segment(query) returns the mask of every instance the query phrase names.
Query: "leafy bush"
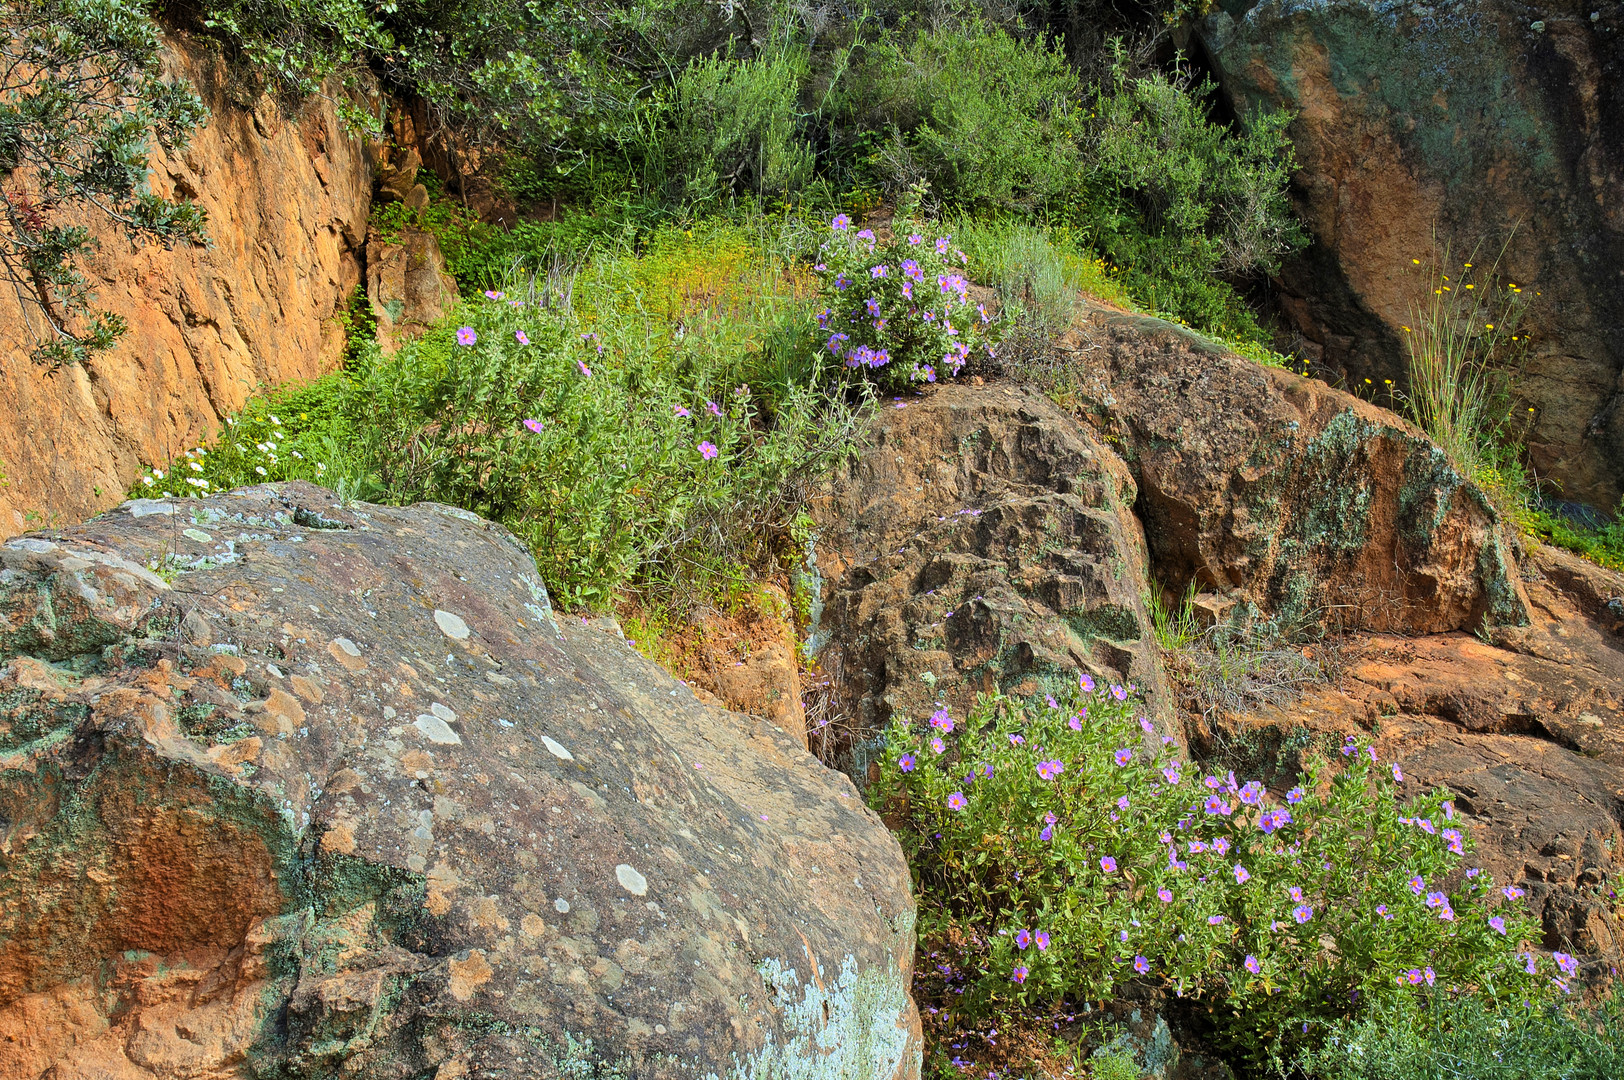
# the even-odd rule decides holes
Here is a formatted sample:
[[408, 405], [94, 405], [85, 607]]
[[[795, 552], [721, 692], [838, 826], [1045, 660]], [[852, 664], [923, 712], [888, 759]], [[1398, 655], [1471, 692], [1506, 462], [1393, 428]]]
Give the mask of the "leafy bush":
[[759, 327], [806, 304], [793, 281], [775, 276], [737, 233], [724, 229], [696, 238], [682, 234], [654, 243], [645, 258], [604, 252], [570, 281], [534, 281], [511, 298], [494, 290], [387, 359], [371, 346], [342, 372], [301, 389], [252, 400], [219, 441], [143, 478], [135, 495], [197, 495], [264, 480], [312, 479], [349, 495], [398, 504], [428, 499], [459, 505], [501, 522], [528, 543], [561, 607], [605, 607], [622, 590], [637, 588], [680, 606], [713, 575], [729, 573], [788, 533], [809, 485], [856, 445], [862, 405], [826, 391], [817, 368], [775, 387], [769, 419], [747, 381], [756, 367]]
[[1084, 153], [1087, 169], [1082, 195], [1072, 212], [1098, 250], [1125, 271], [1124, 284], [1145, 306], [1226, 338], [1261, 338], [1254, 318], [1224, 278], [1275, 270], [1280, 257], [1301, 247], [1307, 240], [1292, 214], [1286, 187], [1295, 164], [1285, 113], [1257, 113], [1238, 134], [1208, 119], [1204, 100], [1213, 92], [1210, 83], [1195, 83], [1183, 73], [1130, 77], [1120, 51], [1107, 82], [1097, 90]]
[[668, 124], [658, 154], [660, 171], [681, 181], [680, 203], [699, 208], [745, 192], [763, 196], [797, 192], [812, 179], [813, 153], [797, 128], [800, 89], [809, 72], [805, 50], [790, 48], [739, 61], [713, 56], [694, 60], [678, 75], [671, 95]]
[[833, 218], [830, 239], [824, 243], [816, 269], [822, 277], [824, 309], [817, 318], [826, 351], [846, 367], [893, 389], [958, 373], [976, 348], [995, 354], [986, 332], [992, 318], [983, 304], [972, 305], [963, 269], [969, 257], [952, 246], [952, 237], [912, 231], [925, 226], [909, 221], [896, 221], [894, 238], [882, 243], [870, 229], [853, 231], [847, 214]]
[[1277, 804], [1255, 781], [1239, 787], [1233, 775], [1200, 777], [1193, 766], [1179, 762], [1121, 686], [1097, 687], [1086, 677], [1045, 706], [989, 695], [961, 722], [941, 709], [925, 724], [898, 717], [889, 733], [879, 781], [870, 788], [871, 803], [892, 824], [914, 867], [920, 899], [920, 941], [959, 960], [939, 970], [968, 1015], [987, 1015], [1035, 1002], [1106, 999], [1124, 980], [1151, 980], [1234, 1011], [1227, 1035], [1243, 1053], [1261, 1057], [1306, 1023], [1333, 1022], [1384, 1002], [1404, 1001], [1420, 986], [1534, 994], [1548, 980], [1534, 973], [1539, 928], [1513, 900], [1521, 891], [1494, 889], [1487, 874], [1462, 866], [1469, 839], [1443, 789], [1400, 800], [1401, 768], [1376, 766], [1374, 750], [1350, 741], [1340, 772], [1314, 758], [1301, 782]]
[[867, 48], [840, 91], [840, 107], [854, 128], [869, 133], [860, 138], [861, 169], [884, 189], [897, 196], [923, 181], [937, 198], [956, 208], [1032, 212], [1060, 203], [1081, 181], [1082, 87], [1057, 47], [1044, 40], [1021, 40], [1001, 30], [973, 23], [911, 33], [891, 32]]
[[1336, 1025], [1316, 1049], [1303, 1053], [1294, 1064], [1303, 1074], [1318, 1080], [1433, 1080], [1439, 1076], [1459, 1080], [1611, 1080], [1624, 1075], [1624, 1011], [1616, 997], [1590, 1006], [1547, 1004], [1531, 1007], [1520, 1001], [1492, 1003], [1471, 995], [1433, 994], [1423, 1001], [1383, 1005], [1359, 1021]]

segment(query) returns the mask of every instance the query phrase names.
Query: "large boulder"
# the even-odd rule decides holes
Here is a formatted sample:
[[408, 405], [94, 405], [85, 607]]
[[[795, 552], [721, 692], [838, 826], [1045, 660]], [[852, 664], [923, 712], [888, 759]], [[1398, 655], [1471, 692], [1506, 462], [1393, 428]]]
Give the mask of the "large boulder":
[[1137, 484], [1136, 510], [1145, 527], [1155, 576], [1176, 595], [1190, 585], [1252, 607], [1287, 630], [1312, 625], [1430, 633], [1528, 621], [1508, 535], [1494, 507], [1421, 432], [1394, 414], [1318, 381], [1247, 361], [1174, 324], [1091, 305], [1085, 322], [1057, 343], [1052, 360], [1064, 376], [1068, 399], [1124, 458]]
[[1135, 483], [1118, 456], [1039, 392], [999, 381], [985, 386], [951, 384], [881, 407], [868, 448], [813, 505], [820, 532], [814, 549], [821, 610], [812, 641], [821, 667], [838, 689], [858, 747], [895, 713], [920, 720], [942, 703], [961, 718], [979, 692], [994, 690], [1039, 699], [1085, 673], [1098, 680], [1134, 685], [1147, 695], [1147, 711], [1168, 726], [1173, 710], [1147, 614], [1146, 544], [1134, 514]]
[[289, 483], [199, 501], [134, 501], [75, 530], [10, 540], [0, 554], [0, 1075], [22, 1078], [357, 1077], [917, 1077], [919, 1018], [909, 998], [914, 910], [903, 854], [845, 777], [819, 767], [796, 738], [758, 718], [708, 707], [636, 652], [610, 622], [555, 617], [531, 559], [502, 529], [449, 507], [342, 505], [326, 490]]
[[1327, 367], [1344, 373], [1352, 385], [1400, 378], [1410, 305], [1425, 294], [1410, 261], [1448, 247], [1456, 260], [1489, 264], [1514, 229], [1501, 269], [1536, 299], [1535, 349], [1519, 388], [1537, 413], [1529, 448], [1540, 474], [1562, 482], [1565, 495], [1610, 510], [1624, 493], [1624, 102], [1624, 11], [1615, 0], [1552, 0], [1535, 6], [1499, 0], [1396, 4], [1366, 0], [1224, 0], [1198, 29], [1227, 97], [1243, 119], [1254, 107], [1287, 108], [1295, 114], [1290, 130], [1300, 165], [1292, 193], [1316, 244], [1281, 273], [1282, 304]]

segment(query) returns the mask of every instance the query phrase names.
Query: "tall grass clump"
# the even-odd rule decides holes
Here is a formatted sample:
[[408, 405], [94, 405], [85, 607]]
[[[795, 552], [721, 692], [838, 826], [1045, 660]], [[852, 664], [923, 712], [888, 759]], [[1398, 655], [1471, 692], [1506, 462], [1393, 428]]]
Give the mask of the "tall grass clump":
[[1522, 327], [1527, 306], [1522, 287], [1497, 275], [1499, 259], [1484, 268], [1470, 259], [1456, 266], [1447, 250], [1437, 262], [1411, 261], [1424, 286], [1423, 298], [1410, 309], [1411, 324], [1403, 327], [1407, 350], [1407, 388], [1401, 397], [1410, 415], [1468, 477], [1509, 504], [1526, 501], [1525, 484], [1514, 443], [1513, 380], [1528, 346]]

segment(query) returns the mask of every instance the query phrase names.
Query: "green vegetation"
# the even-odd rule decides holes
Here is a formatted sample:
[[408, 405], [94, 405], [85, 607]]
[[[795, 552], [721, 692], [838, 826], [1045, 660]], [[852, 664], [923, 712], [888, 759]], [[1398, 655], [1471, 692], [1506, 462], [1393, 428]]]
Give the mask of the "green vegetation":
[[1411, 260], [1422, 279], [1425, 296], [1409, 313], [1413, 325], [1404, 327], [1408, 356], [1407, 388], [1396, 395], [1411, 415], [1467, 477], [1498, 496], [1506, 509], [1528, 503], [1528, 484], [1520, 464], [1519, 423], [1513, 402], [1514, 380], [1527, 349], [1527, 334], [1520, 328], [1528, 304], [1520, 286], [1497, 276], [1498, 261], [1485, 268], [1468, 259], [1457, 270], [1447, 251], [1436, 265]]
[[127, 328], [120, 316], [94, 310], [89, 284], [79, 264], [96, 246], [86, 220], [102, 219], [136, 242], [202, 243], [203, 212], [188, 200], [163, 197], [147, 189], [148, 157], [153, 141], [168, 152], [181, 150], [207, 113], [187, 82], [164, 76], [158, 29], [140, 4], [123, 0], [5, 0], [0, 3], [0, 277], [14, 289], [35, 360], [54, 371], [109, 349]]
[[1517, 1000], [1497, 1009], [1473, 996], [1435, 994], [1418, 1001], [1385, 1005], [1361, 1020], [1336, 1026], [1317, 1049], [1304, 1053], [1295, 1064], [1317, 1080], [1433, 1080], [1439, 1076], [1468, 1080], [1609, 1080], [1624, 1075], [1624, 1011], [1616, 997], [1591, 1006], [1527, 1005]]
[[1199, 774], [1193, 765], [1177, 762], [1124, 687], [1097, 687], [1086, 677], [1059, 700], [1032, 708], [999, 696], [984, 696], [968, 718], [955, 721], [944, 707], [926, 723], [900, 718], [893, 725], [870, 801], [893, 824], [917, 876], [922, 946], [944, 959], [920, 988], [966, 1028], [1054, 1002], [1104, 1000], [1125, 982], [1152, 980], [1214, 1009], [1214, 1042], [1259, 1066], [1331, 1026], [1434, 988], [1531, 998], [1545, 992], [1534, 951], [1543, 933], [1516, 901], [1522, 891], [1498, 887], [1465, 860], [1471, 840], [1443, 789], [1408, 794], [1400, 764], [1377, 764], [1374, 749], [1349, 739], [1338, 769], [1309, 757], [1299, 784], [1277, 805], [1259, 783]]
[[1624, 505], [1611, 520], [1590, 528], [1544, 506], [1536, 504], [1526, 508], [1517, 515], [1518, 524], [1525, 532], [1539, 540], [1582, 556], [1608, 569], [1624, 572]]
[[605, 249], [564, 277], [518, 279], [510, 293], [492, 291], [389, 358], [365, 343], [344, 370], [307, 386], [252, 400], [220, 441], [142, 479], [136, 494], [201, 494], [268, 480], [308, 479], [334, 487], [346, 496], [400, 504], [430, 499], [464, 507], [503, 523], [528, 543], [557, 602], [565, 609], [608, 607], [623, 590], [649, 591], [657, 600], [690, 599], [785, 543], [808, 486], [856, 446], [863, 394], [830, 392], [820, 364], [786, 374], [774, 363], [773, 337], [803, 322], [807, 286], [798, 268], [734, 227], [716, 227], [656, 234], [642, 257]]

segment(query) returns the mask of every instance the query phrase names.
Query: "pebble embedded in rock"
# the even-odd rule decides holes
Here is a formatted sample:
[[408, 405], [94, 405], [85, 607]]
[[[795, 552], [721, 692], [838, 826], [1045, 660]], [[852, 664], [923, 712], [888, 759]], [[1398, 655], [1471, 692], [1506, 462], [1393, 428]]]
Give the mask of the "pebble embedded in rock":
[[438, 609], [434, 610], [434, 620], [439, 629], [449, 638], [460, 641], [465, 640], [470, 636], [470, 629], [462, 618], [450, 612]]
[[541, 740], [548, 751], [556, 757], [563, 760], [574, 761], [573, 754], [566, 748], [548, 736], [542, 735]]
[[441, 744], [458, 744], [462, 742], [461, 737], [440, 717], [430, 714], [419, 714], [412, 725], [426, 738], [433, 742]]
[[617, 881], [625, 890], [633, 895], [641, 897], [647, 895], [647, 881], [644, 875], [628, 864], [617, 864], [615, 870]]

